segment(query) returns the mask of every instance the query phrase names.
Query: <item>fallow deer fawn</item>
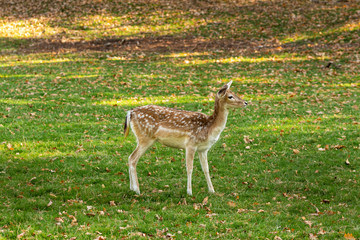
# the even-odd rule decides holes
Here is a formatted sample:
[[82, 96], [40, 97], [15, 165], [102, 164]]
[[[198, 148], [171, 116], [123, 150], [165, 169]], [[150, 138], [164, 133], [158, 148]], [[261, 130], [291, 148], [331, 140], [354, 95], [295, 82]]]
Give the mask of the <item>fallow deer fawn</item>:
[[208, 186], [209, 192], [214, 193], [214, 189], [209, 174], [209, 170], [207, 158], [207, 152], [218, 139], [226, 124], [229, 108], [237, 108], [246, 106], [247, 102], [243, 100], [229, 89], [231, 85], [232, 80], [219, 90], [216, 96], [214, 113], [210, 116], [197, 112], [185, 111], [154, 105], [150, 105], [139, 107], [127, 112], [124, 129], [125, 137], [128, 135], [130, 125], [137, 140], [137, 147], [129, 157], [130, 189], [140, 195], [140, 192], [136, 168], [139, 159], [152, 144], [157, 141], [169, 147], [185, 149], [186, 153], [187, 187], [187, 193], [192, 196], [192, 189], [191, 182], [193, 167], [193, 161], [196, 150], [198, 152], [200, 161]]

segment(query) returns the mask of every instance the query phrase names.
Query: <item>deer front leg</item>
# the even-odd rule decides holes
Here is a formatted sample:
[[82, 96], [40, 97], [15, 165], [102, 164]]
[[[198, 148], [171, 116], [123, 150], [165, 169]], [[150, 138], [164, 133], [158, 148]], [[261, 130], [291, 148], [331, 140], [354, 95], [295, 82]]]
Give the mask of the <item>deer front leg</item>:
[[204, 152], [198, 152], [201, 165], [202, 169], [204, 173], [205, 177], [208, 187], [208, 189], [210, 193], [214, 193], [215, 192], [213, 187], [209, 173], [209, 170], [207, 156], [207, 151], [202, 151]]
[[192, 187], [191, 183], [192, 177], [193, 165], [193, 161], [195, 153], [196, 150], [194, 148], [188, 147], [190, 148], [186, 148], [186, 161], [187, 179], [187, 194], [191, 196], [192, 194]]
[[138, 161], [140, 158], [153, 143], [155, 141], [151, 140], [153, 141], [142, 142], [144, 143], [139, 143], [138, 145], [131, 155], [130, 155], [128, 160], [129, 164], [129, 171], [130, 185], [130, 189], [134, 191], [138, 194], [140, 194], [140, 192], [136, 168]]

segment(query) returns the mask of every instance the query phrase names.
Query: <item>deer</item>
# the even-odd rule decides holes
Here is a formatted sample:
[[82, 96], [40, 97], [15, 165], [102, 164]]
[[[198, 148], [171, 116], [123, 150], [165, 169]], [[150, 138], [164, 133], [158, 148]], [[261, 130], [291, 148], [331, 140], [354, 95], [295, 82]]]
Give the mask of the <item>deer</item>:
[[209, 116], [203, 113], [190, 111], [181, 110], [155, 105], [149, 105], [137, 107], [127, 112], [124, 125], [124, 138], [128, 136], [130, 127], [136, 138], [137, 144], [135, 149], [131, 154], [128, 159], [130, 183], [130, 189], [140, 195], [139, 184], [136, 169], [137, 163], [146, 150], [157, 141], [166, 146], [185, 150], [186, 167], [187, 177], [187, 194], [192, 196], [192, 182], [193, 162], [196, 151], [197, 152], [206, 181], [209, 193], [215, 193], [215, 191], [210, 178], [207, 154], [209, 150], [218, 140], [226, 125], [229, 109], [245, 107], [249, 104], [230, 90], [231, 81], [220, 88], [216, 94], [214, 110], [213, 114]]

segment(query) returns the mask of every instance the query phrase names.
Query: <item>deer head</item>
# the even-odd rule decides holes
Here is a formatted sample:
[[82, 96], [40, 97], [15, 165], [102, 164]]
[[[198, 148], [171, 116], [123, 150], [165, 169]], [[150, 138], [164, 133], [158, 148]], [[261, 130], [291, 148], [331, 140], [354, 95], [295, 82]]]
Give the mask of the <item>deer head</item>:
[[248, 103], [244, 100], [242, 99], [229, 89], [232, 83], [232, 81], [230, 81], [230, 82], [224, 85], [218, 92], [216, 96], [216, 102], [219, 102], [219, 105], [224, 107], [224, 109], [235, 108], [245, 107]]

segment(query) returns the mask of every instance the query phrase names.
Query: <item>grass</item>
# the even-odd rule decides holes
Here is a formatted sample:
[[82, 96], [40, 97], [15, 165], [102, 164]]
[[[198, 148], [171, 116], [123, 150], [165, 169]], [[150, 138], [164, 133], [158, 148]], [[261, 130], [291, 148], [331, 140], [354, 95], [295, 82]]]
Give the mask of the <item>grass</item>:
[[[356, 2], [312, 5], [313, 19], [301, 12], [301, 0], [290, 6], [285, 0], [281, 7], [264, 1], [256, 11], [267, 14], [262, 18], [254, 13], [251, 5], [237, 5], [243, 15], [235, 14], [232, 5], [224, 5], [214, 11], [200, 4], [195, 12], [175, 5], [171, 11], [166, 6], [135, 4], [119, 13], [116, 9], [98, 17], [98, 12], [89, 12], [89, 19], [85, 15], [69, 15], [84, 22], [59, 22], [50, 14], [47, 19], [39, 9], [27, 8], [34, 12], [32, 19], [16, 19], [12, 16], [2, 16], [2, 22], [19, 34], [12, 37], [1, 31], [0, 84], [0, 239], [93, 239], [148, 238], [207, 239], [212, 238], [233, 239], [360, 239], [359, 159], [360, 129], [359, 96], [360, 92], [358, 23], [356, 19]], [[186, 177], [184, 151], [168, 148], [156, 143], [143, 157], [138, 165], [141, 196], [129, 190], [127, 159], [137, 143], [132, 133], [126, 140], [122, 136], [123, 122], [128, 109], [151, 103], [211, 114], [215, 91], [229, 80], [233, 80], [232, 90], [252, 103], [247, 108], [231, 112], [224, 132], [209, 154], [209, 165], [216, 194], [208, 194], [205, 179], [196, 158], [193, 176], [193, 197], [186, 196]], [[58, 35], [39, 34], [48, 26], [55, 28], [66, 27], [70, 29], [63, 37], [65, 41], [84, 41], [117, 36], [116, 30], [103, 33], [97, 30], [111, 23], [120, 24], [125, 20], [134, 26], [143, 26], [139, 34], [123, 30], [125, 38], [144, 38], [171, 34], [178, 38], [187, 38], [188, 33], [200, 29], [196, 38], [210, 41], [234, 37], [244, 41], [253, 38], [266, 47], [253, 49], [223, 49], [212, 46], [206, 49], [175, 51], [124, 51], [120, 49], [100, 50], [79, 49], [54, 52], [31, 47], [34, 41], [44, 38], [57, 41]], [[34, 20], [50, 22], [33, 28], [29, 36], [20, 34]], [[282, 11], [286, 12], [279, 21], [273, 20], [271, 16]], [[266, 24], [274, 29], [260, 31], [258, 27]], [[170, 28], [151, 28], [159, 25], [160, 20]], [[271, 48], [275, 37], [279, 43]], [[289, 16], [294, 22], [286, 25]], [[245, 28], [234, 27], [241, 22]], [[205, 22], [198, 16], [208, 16]], [[82, 26], [93, 26], [90, 31]], [[246, 135], [252, 142], [244, 141]]]

